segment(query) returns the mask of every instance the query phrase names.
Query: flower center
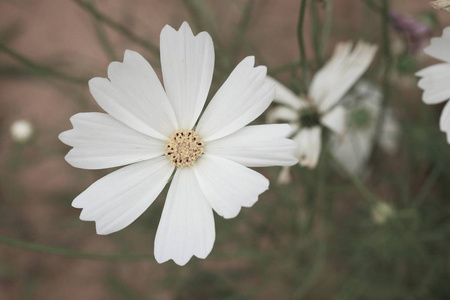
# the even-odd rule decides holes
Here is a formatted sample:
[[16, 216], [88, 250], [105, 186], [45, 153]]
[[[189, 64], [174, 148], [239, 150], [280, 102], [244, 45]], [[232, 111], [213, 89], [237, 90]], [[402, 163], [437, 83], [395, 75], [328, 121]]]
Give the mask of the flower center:
[[167, 142], [165, 149], [165, 154], [171, 161], [172, 165], [179, 167], [185, 167], [192, 166], [197, 159], [203, 154], [203, 143], [198, 136], [194, 130], [179, 130], [172, 134], [172, 135]]
[[369, 128], [372, 122], [372, 116], [370, 111], [363, 107], [361, 107], [351, 111], [350, 114], [349, 120], [350, 126], [354, 127], [354, 128], [363, 130]]
[[300, 111], [300, 123], [302, 127], [311, 128], [309, 127], [319, 126], [320, 124], [320, 116], [318, 112], [315, 109], [311, 108], [305, 108]]

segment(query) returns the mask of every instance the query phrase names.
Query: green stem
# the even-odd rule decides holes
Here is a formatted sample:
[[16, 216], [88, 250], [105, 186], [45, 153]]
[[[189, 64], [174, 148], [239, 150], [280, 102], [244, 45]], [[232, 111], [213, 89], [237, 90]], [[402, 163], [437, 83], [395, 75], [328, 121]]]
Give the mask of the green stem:
[[332, 29], [333, 21], [334, 1], [335, 0], [328, 0], [327, 3], [326, 10], [326, 14], [322, 31], [321, 42], [321, 48], [320, 46], [321, 53], [319, 54], [323, 55], [324, 51], [326, 48], [328, 40], [329, 37]]
[[146, 39], [139, 37], [128, 28], [121, 24], [113, 20], [99, 11], [90, 3], [86, 0], [71, 0], [74, 2], [90, 14], [96, 19], [125, 36], [129, 39], [137, 44], [141, 45], [149, 51], [159, 57], [159, 51], [158, 47], [153, 44]]
[[389, 0], [382, 0], [382, 23], [381, 29], [382, 33], [382, 50], [384, 65], [384, 70], [382, 86], [383, 88], [383, 97], [381, 105], [380, 113], [377, 119], [375, 133], [372, 140], [372, 148], [371, 155], [372, 159], [377, 147], [377, 142], [381, 135], [388, 105], [390, 101], [392, 88], [391, 83], [391, 76], [394, 64], [393, 60], [393, 56], [391, 51], [390, 28], [390, 20], [389, 15], [390, 9]]
[[303, 93], [307, 93], [308, 88], [309, 84], [308, 73], [308, 66], [306, 52], [304, 37], [303, 30], [304, 32], [304, 25], [306, 6], [307, 0], [301, 0], [301, 1], [298, 24], [297, 29], [297, 34], [300, 52], [300, 59], [302, 75], [303, 85]]
[[110, 260], [114, 261], [137, 260], [142, 260], [153, 259], [153, 257], [149, 255], [145, 254], [140, 255], [124, 254], [107, 254], [89, 253], [71, 249], [60, 247], [54, 247], [36, 243], [19, 240], [4, 236], [0, 236], [0, 243], [11, 246], [15, 247], [34, 251], [49, 254], [58, 255], [70, 258], [85, 259]]
[[333, 156], [332, 155], [335, 164], [339, 167], [339, 169], [343, 172], [365, 200], [371, 204], [373, 204], [378, 201], [378, 197], [371, 192], [362, 181], [358, 176], [356, 176], [349, 171], [338, 159]]
[[322, 66], [322, 60], [321, 53], [322, 53], [319, 35], [319, 30], [320, 28], [318, 12], [317, 7], [315, 0], [312, 0], [311, 5], [310, 3], [311, 16], [311, 20], [312, 22], [311, 27], [312, 43], [314, 50], [316, 63], [316, 67], [318, 68]]
[[87, 79], [72, 76], [45, 66], [40, 65], [25, 57], [10, 48], [1, 42], [0, 43], [0, 52], [3, 52], [22, 64], [28, 68], [35, 73], [55, 77], [55, 78], [78, 84], [86, 84]]
[[442, 170], [441, 163], [437, 163], [434, 167], [431, 172], [428, 176], [425, 182], [422, 187], [418, 193], [417, 197], [415, 198], [413, 202], [418, 204], [422, 203], [430, 192], [433, 186], [439, 178]]

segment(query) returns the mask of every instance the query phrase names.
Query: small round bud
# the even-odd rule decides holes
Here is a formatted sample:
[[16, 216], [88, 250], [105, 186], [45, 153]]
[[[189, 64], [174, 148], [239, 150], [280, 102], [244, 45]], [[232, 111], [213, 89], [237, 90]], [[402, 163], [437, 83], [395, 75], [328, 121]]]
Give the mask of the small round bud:
[[33, 134], [34, 128], [33, 130], [33, 126], [29, 121], [21, 119], [23, 120], [17, 120], [12, 123], [10, 127], [10, 133], [13, 140], [18, 143], [24, 143], [28, 142], [31, 138]]

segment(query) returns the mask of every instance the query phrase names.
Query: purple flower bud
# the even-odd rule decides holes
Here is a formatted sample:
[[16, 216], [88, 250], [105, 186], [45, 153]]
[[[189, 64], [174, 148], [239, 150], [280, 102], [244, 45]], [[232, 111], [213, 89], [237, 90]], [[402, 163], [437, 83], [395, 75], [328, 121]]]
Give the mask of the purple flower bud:
[[428, 44], [432, 33], [431, 27], [425, 23], [418, 20], [412, 17], [400, 14], [392, 11], [390, 14], [390, 18], [392, 27], [398, 32], [403, 35], [407, 46], [408, 53], [416, 53]]

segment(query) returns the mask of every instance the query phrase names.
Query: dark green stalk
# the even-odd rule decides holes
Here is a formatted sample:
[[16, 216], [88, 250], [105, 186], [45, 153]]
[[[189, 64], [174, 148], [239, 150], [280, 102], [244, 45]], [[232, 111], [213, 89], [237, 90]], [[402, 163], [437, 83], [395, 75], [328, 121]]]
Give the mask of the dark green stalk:
[[121, 24], [113, 20], [109, 17], [103, 14], [95, 8], [92, 4], [85, 0], [71, 0], [73, 1], [99, 21], [110, 27], [123, 35], [129, 39], [137, 44], [142, 46], [155, 55], [159, 57], [159, 51], [158, 47], [153, 44], [146, 39], [142, 38], [138, 36], [132, 31], [128, 28]]
[[0, 243], [6, 245], [15, 247], [34, 251], [49, 254], [58, 255], [70, 258], [85, 259], [109, 260], [116, 261], [145, 260], [154, 258], [150, 255], [144, 254], [139, 255], [127, 254], [107, 254], [89, 253], [71, 249], [60, 247], [54, 247], [46, 245], [14, 239], [9, 237], [4, 236], [0, 236]]
[[320, 46], [321, 53], [319, 54], [323, 55], [324, 51], [326, 48], [328, 40], [329, 37], [332, 29], [333, 21], [334, 1], [335, 0], [328, 0], [326, 4], [326, 8], [324, 24], [323, 26], [321, 40], [321, 48]]
[[321, 54], [322, 53], [319, 34], [320, 28], [318, 12], [317, 7], [317, 3], [313, 0], [312, 1], [310, 5], [311, 15], [311, 20], [312, 22], [311, 27], [312, 45], [313, 45], [316, 63], [316, 67], [318, 68], [322, 66], [323, 62]]
[[373, 146], [371, 156], [371, 158], [376, 151], [377, 147], [377, 143], [376, 143], [379, 139], [383, 126], [388, 105], [390, 101], [391, 93], [392, 89], [391, 82], [392, 81], [391, 77], [393, 69], [394, 62], [393, 57], [391, 50], [390, 29], [390, 19], [389, 15], [390, 9], [389, 0], [382, 0], [382, 18], [381, 22], [382, 44], [382, 52], [384, 64], [384, 71], [382, 84], [383, 90], [383, 97], [380, 111], [379, 115], [377, 119], [376, 130], [372, 142]]
[[308, 73], [308, 67], [304, 37], [303, 30], [304, 32], [304, 24], [307, 0], [301, 0], [301, 1], [298, 24], [297, 29], [297, 34], [300, 53], [300, 59], [302, 76], [303, 84], [303, 93], [307, 93], [308, 88], [309, 84]]
[[44, 75], [49, 76], [55, 77], [55, 78], [79, 84], [85, 84], [88, 80], [85, 78], [81, 78], [72, 76], [45, 66], [40, 65], [25, 57], [10, 48], [1, 42], [0, 43], [0, 51], [8, 55], [28, 68], [35, 73]]

